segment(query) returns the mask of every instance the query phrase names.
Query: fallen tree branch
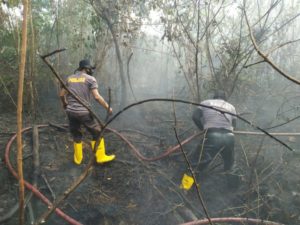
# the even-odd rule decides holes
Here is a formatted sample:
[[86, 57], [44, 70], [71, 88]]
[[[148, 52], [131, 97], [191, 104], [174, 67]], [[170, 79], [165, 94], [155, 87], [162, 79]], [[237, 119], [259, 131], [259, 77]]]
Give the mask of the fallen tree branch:
[[39, 148], [39, 137], [38, 126], [34, 125], [36, 126], [33, 126], [32, 135], [33, 144], [32, 144], [33, 162], [34, 169], [33, 176], [33, 185], [36, 186], [37, 186], [38, 181], [38, 177], [40, 174], [40, 165]]
[[46, 185], [50, 192], [54, 202], [55, 198], [56, 200], [56, 196], [48, 181], [46, 176], [44, 175], [46, 174], [43, 174], [41, 175]]
[[[211, 218], [211, 221], [218, 223], [227, 223], [231, 222], [240, 223], [254, 224], [267, 225], [285, 225], [280, 223], [279, 223], [261, 219], [245, 218], [226, 217], [224, 218]], [[202, 219], [204, 220], [200, 220], [179, 224], [182, 225], [200, 225], [209, 224], [209, 221], [206, 219]]]
[[[276, 136], [300, 136], [300, 133], [294, 132], [272, 132], [268, 134], [271, 134], [269, 135]], [[262, 132], [258, 132], [242, 131], [234, 131], [234, 134], [241, 135], [264, 135], [266, 134]]]

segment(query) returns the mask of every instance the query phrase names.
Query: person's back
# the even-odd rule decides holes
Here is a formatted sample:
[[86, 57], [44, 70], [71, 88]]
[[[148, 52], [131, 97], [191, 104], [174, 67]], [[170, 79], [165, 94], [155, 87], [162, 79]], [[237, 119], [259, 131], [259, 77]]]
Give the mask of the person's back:
[[[83, 72], [79, 71], [78, 72], [74, 74], [69, 76], [67, 79], [66, 84], [70, 91], [80, 98], [83, 102], [89, 106], [91, 105], [91, 101], [92, 97], [91, 90], [94, 89], [98, 88], [98, 86], [95, 78]], [[72, 95], [68, 94], [67, 93], [67, 97], [68, 105], [66, 109], [67, 111], [78, 112], [88, 112], [87, 108], [85, 107], [76, 100]]]
[[233, 131], [232, 120], [233, 122], [233, 117], [231, 114], [236, 114], [236, 111], [234, 106], [222, 99], [209, 99], [211, 100], [206, 100], [200, 103], [204, 105], [218, 109], [222, 111], [229, 112], [230, 114], [223, 113], [214, 109], [200, 106], [199, 108], [202, 110], [203, 126], [204, 129], [215, 128], [221, 128]]
[[201, 102], [201, 106], [197, 107], [193, 114], [193, 120], [200, 130], [205, 130], [204, 142], [200, 141], [203, 146], [203, 151], [200, 155], [200, 162], [199, 169], [205, 169], [213, 159], [216, 154], [220, 154], [224, 161], [224, 171], [228, 170], [232, 168], [234, 161], [234, 137], [233, 130], [236, 124], [236, 112], [235, 107], [226, 101], [226, 95], [224, 91], [220, 90], [216, 91], [213, 99], [205, 100]]

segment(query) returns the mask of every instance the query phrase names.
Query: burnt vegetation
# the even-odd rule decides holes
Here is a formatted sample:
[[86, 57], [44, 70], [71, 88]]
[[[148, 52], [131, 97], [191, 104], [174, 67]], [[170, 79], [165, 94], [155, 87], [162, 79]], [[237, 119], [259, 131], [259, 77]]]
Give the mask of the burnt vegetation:
[[[168, 1], [157, 0], [141, 1], [60, 0], [52, 1], [2, 1], [0, 9], [0, 121], [0, 224], [6, 225], [49, 224], [78, 224], [91, 225], [106, 224], [133, 225], [180, 224], [240, 224], [293, 225], [300, 224], [299, 137], [299, 49], [299, 3], [295, 1], [272, 0], [268, 1], [232, 0], [213, 1], [184, 0]], [[97, 68], [94, 75], [98, 82], [100, 92], [115, 112], [109, 117], [106, 111], [95, 104], [89, 109], [103, 129], [101, 135], [105, 137], [108, 153], [117, 155], [115, 161], [102, 165], [95, 163], [94, 154], [89, 144], [90, 136], [84, 129], [84, 162], [79, 166], [73, 163], [73, 148], [66, 115], [59, 101], [58, 93], [67, 75], [72, 74], [82, 58], [89, 58]], [[210, 98], [215, 89], [225, 90], [230, 102], [236, 107], [238, 114], [237, 127], [235, 131], [235, 160], [238, 177], [234, 186], [228, 186], [228, 177], [224, 174], [221, 157], [217, 156], [205, 171], [198, 172], [191, 163], [193, 152], [198, 149], [202, 134], [191, 120], [193, 110], [202, 100]], [[197, 183], [188, 191], [180, 189], [181, 176], [188, 170], [193, 170]]]

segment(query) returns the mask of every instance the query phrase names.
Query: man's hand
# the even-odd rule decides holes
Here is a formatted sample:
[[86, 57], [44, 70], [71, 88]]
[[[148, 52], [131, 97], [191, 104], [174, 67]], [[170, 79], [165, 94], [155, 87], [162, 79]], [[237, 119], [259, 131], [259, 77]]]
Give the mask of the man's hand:
[[96, 88], [91, 90], [94, 97], [96, 101], [106, 109], [109, 114], [112, 114], [112, 110], [111, 106], [108, 110], [109, 105], [108, 104], [104, 99], [99, 93], [97, 89]]
[[113, 112], [111, 107], [107, 110], [109, 114], [110, 116]]
[[62, 103], [63, 109], [65, 110], [67, 106], [67, 102], [66, 97], [65, 97], [67, 93], [65, 89], [61, 89], [60, 93], [59, 96], [60, 94], [60, 99]]

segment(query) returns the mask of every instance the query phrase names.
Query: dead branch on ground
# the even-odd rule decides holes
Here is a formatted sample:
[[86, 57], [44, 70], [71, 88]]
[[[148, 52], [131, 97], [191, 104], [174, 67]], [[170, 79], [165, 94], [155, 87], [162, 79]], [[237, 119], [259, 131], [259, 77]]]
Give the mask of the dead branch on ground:
[[[211, 218], [212, 221], [218, 223], [229, 223], [231, 222], [255, 224], [270, 225], [285, 225], [283, 224], [266, 220], [260, 219], [245, 218], [233, 217], [226, 217], [224, 218]], [[186, 223], [180, 224], [183, 225], [202, 225], [209, 224], [209, 222], [207, 219], [203, 219], [203, 220], [194, 221]]]

